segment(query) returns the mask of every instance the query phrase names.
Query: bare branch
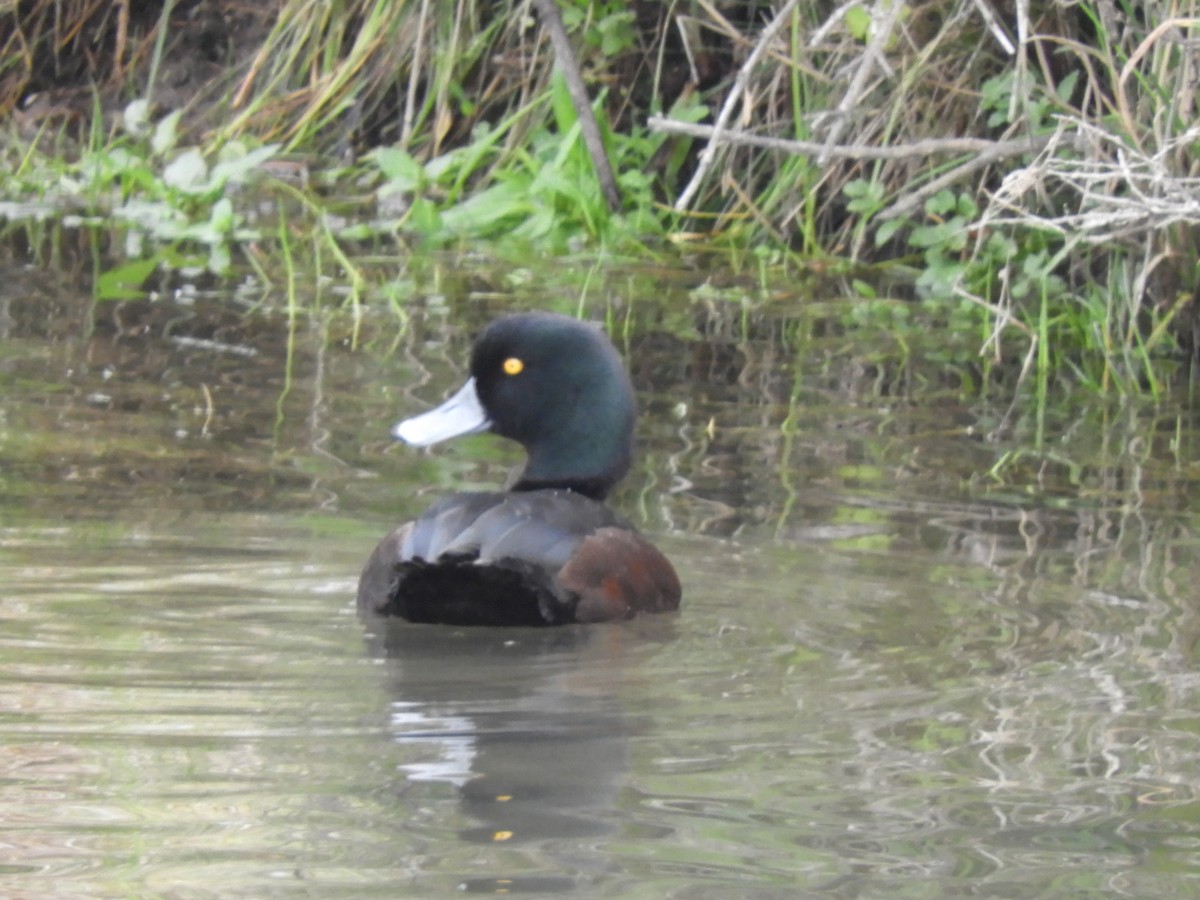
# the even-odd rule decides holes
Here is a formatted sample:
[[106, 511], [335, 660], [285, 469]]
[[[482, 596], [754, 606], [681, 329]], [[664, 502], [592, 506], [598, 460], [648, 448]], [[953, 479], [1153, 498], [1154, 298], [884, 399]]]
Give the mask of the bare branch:
[[973, 0], [974, 4], [994, 38], [1008, 56], [1013, 56], [1017, 50], [999, 22], [995, 13], [985, 0]]
[[646, 124], [652, 130], [709, 139], [711, 144], [727, 143], [781, 151], [796, 155], [817, 156], [827, 152], [830, 158], [888, 160], [907, 159], [939, 153], [975, 153], [988, 154], [989, 161], [1015, 155], [1038, 152], [1046, 145], [1048, 138], [1025, 138], [1001, 141], [972, 138], [927, 139], [908, 144], [888, 146], [854, 145], [839, 145], [828, 147], [822, 142], [795, 140], [758, 135], [683, 122], [659, 116], [651, 116]]
[[534, 0], [540, 18], [550, 37], [555, 53], [557, 63], [563, 73], [571, 100], [578, 118], [584, 142], [591, 157], [597, 179], [610, 210], [619, 210], [621, 203], [620, 194], [615, 177], [605, 150], [600, 132], [582, 76], [555, 0]]

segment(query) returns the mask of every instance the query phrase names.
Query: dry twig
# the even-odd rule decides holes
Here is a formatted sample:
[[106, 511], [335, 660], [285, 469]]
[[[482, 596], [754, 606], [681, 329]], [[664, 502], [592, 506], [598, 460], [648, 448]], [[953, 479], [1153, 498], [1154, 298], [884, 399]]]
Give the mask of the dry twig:
[[651, 130], [681, 134], [708, 139], [711, 143], [726, 143], [758, 147], [799, 155], [816, 156], [826, 152], [832, 158], [864, 160], [892, 160], [918, 158], [938, 153], [977, 153], [990, 155], [988, 160], [1038, 151], [1047, 144], [1048, 138], [1025, 138], [1002, 141], [972, 138], [925, 139], [902, 145], [880, 146], [853, 144], [829, 147], [823, 142], [805, 141], [765, 136], [678, 121], [660, 116], [651, 116], [646, 124]]
[[[1200, 178], [1180, 176], [1172, 172], [1169, 163], [1181, 147], [1200, 141], [1200, 126], [1195, 126], [1166, 143], [1151, 155], [1130, 146], [1120, 137], [1082, 119], [1062, 118], [1054, 138], [1032, 164], [1009, 174], [1002, 182], [980, 220], [980, 228], [1021, 226], [1053, 231], [1089, 244], [1104, 244], [1148, 232], [1157, 232], [1177, 224], [1200, 225]], [[1036, 200], [1056, 188], [1064, 188], [1076, 197], [1071, 210], [1047, 215]], [[1071, 139], [1090, 148], [1089, 155], [1079, 158], [1056, 151], [1063, 141]]]
[[796, 7], [798, 0], [788, 0], [772, 20], [764, 29], [748, 58], [741, 68], [711, 131], [710, 141], [699, 156], [696, 169], [692, 178], [673, 206], [677, 212], [687, 209], [698, 190], [714, 160], [717, 149], [721, 142], [720, 137], [733, 113], [734, 108], [743, 96], [752, 73], [777, 33]]
[[872, 16], [873, 32], [871, 39], [865, 50], [860, 56], [850, 83], [835, 112], [835, 117], [825, 141], [825, 149], [819, 154], [818, 165], [826, 163], [849, 123], [851, 113], [860, 102], [865, 91], [871, 74], [877, 67], [886, 75], [891, 74], [884, 52], [905, 5], [894, 1], [881, 13], [878, 5], [874, 8]]

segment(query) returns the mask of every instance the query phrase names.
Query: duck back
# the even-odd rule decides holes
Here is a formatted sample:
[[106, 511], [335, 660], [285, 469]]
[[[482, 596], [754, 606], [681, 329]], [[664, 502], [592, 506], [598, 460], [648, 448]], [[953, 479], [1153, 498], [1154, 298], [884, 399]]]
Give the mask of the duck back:
[[417, 519], [397, 528], [380, 542], [364, 568], [358, 591], [358, 610], [369, 616], [398, 616], [409, 621], [458, 625], [548, 625], [625, 618], [636, 613], [677, 609], [681, 588], [671, 564], [627, 522], [604, 504], [568, 490], [549, 489], [517, 492], [456, 493], [434, 504]]

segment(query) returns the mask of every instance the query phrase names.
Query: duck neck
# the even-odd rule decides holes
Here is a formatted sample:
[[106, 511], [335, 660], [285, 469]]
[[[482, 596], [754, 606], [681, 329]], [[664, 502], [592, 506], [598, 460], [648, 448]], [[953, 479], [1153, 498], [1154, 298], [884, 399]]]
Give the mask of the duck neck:
[[538, 480], [522, 475], [512, 488], [513, 491], [556, 490], [567, 490], [598, 501], [604, 501], [613, 486], [612, 480], [603, 477], [591, 478], [575, 478], [559, 480]]
[[613, 423], [612, 430], [587, 427], [583, 434], [571, 434], [569, 428], [559, 432], [551, 443], [539, 442], [532, 448], [527, 448], [530, 457], [513, 490], [564, 489], [602, 501], [629, 469], [632, 455], [631, 423]]

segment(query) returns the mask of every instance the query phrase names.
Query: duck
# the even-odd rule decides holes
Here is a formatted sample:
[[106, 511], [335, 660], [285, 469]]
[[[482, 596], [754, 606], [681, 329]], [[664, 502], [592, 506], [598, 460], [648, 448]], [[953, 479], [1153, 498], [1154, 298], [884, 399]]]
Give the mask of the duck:
[[492, 320], [472, 344], [467, 381], [440, 406], [397, 423], [391, 436], [413, 447], [426, 447], [458, 436], [488, 431], [521, 444], [527, 454], [524, 467], [507, 490], [458, 492], [438, 500], [416, 518], [397, 527], [380, 541], [363, 567], [357, 590], [357, 609], [365, 619], [397, 618], [414, 623], [471, 626], [548, 626], [611, 621], [678, 610], [683, 590], [670, 561], [633, 525], [604, 502], [631, 466], [636, 413], [633, 386], [617, 349], [598, 326], [555, 312], [524, 312]]

